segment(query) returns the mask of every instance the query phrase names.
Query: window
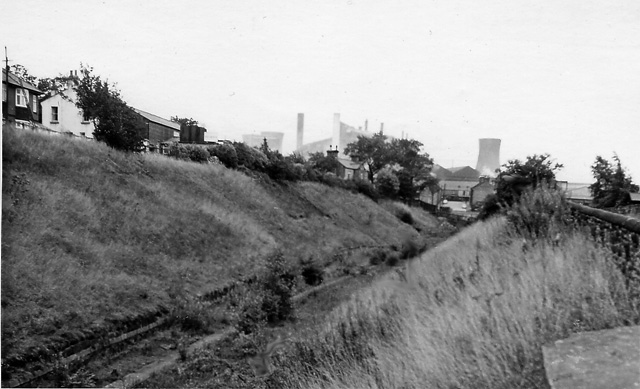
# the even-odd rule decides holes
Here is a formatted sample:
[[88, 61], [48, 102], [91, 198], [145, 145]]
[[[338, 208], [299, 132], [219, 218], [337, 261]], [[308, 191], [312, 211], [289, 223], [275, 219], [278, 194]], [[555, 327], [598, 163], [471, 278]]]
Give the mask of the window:
[[87, 115], [89, 114], [83, 113], [82, 123], [88, 123], [90, 120], [89, 116]]
[[27, 107], [28, 101], [28, 91], [24, 89], [20, 88], [16, 88], [16, 106]]
[[3, 100], [1, 101], [6, 102], [7, 100], [7, 88], [6, 84], [4, 84], [2, 85], [3, 89], [3, 97], [2, 95]]
[[34, 94], [32, 97], [32, 111], [33, 113], [37, 113], [38, 104], [37, 99], [37, 98]]
[[58, 121], [58, 107], [56, 106], [52, 106], [51, 109], [51, 121], [52, 123], [55, 122], [57, 123]]

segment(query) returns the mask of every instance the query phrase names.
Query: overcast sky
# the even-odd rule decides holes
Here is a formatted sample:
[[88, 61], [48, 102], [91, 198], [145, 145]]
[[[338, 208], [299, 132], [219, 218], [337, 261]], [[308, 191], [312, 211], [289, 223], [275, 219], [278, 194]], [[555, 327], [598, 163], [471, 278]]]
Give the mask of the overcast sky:
[[476, 165], [479, 137], [502, 138], [501, 161], [547, 152], [565, 167], [558, 177], [575, 182], [591, 182], [590, 166], [598, 154], [610, 159], [615, 151], [637, 183], [640, 179], [640, 1], [569, 0], [414, 1], [350, 0], [288, 1], [118, 1], [68, 0], [64, 1], [2, 0], [1, 44], [6, 45], [13, 64], [21, 64], [37, 77], [52, 77], [79, 67], [80, 62], [94, 67], [94, 72], [117, 83], [128, 104], [166, 118], [175, 115], [196, 118], [208, 128], [208, 135], [241, 141], [241, 134], [268, 131], [284, 131], [286, 154], [295, 146], [297, 112], [305, 112], [305, 143], [331, 136], [333, 113], [341, 113], [342, 122], [358, 127], [368, 118], [370, 130], [378, 130], [382, 121], [387, 134], [399, 137], [403, 131], [425, 144], [425, 150], [442, 166]]

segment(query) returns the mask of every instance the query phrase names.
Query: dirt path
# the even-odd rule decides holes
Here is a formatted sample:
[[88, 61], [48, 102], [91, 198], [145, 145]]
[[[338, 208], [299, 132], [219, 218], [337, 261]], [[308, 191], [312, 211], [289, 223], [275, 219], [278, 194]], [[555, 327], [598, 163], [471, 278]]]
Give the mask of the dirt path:
[[[158, 373], [166, 369], [169, 369], [178, 363], [180, 359], [180, 353], [175, 350], [167, 350], [163, 355], [157, 356], [152, 362], [145, 365], [134, 372], [126, 374], [125, 376], [104, 386], [108, 388], [125, 388], [132, 387], [148, 379], [154, 374]], [[187, 358], [191, 355], [204, 348], [223, 339], [234, 331], [233, 327], [228, 327], [213, 334], [209, 335], [195, 342], [188, 347], [186, 351]], [[346, 276], [341, 277], [307, 290], [293, 297], [293, 301], [297, 302], [309, 296], [313, 295], [343, 282], [350, 278]]]

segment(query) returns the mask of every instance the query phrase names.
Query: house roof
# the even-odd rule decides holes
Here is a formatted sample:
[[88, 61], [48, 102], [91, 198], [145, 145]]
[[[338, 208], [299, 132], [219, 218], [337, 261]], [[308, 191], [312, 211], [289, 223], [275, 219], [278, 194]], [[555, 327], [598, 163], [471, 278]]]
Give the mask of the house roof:
[[[17, 76], [10, 72], [8, 72], [8, 84], [20, 87], [31, 91], [37, 94], [41, 94], [44, 93], [32, 84], [28, 82], [23, 80]], [[5, 68], [2, 68], [2, 81], [7, 84], [7, 72]]]
[[471, 190], [477, 189], [482, 187], [486, 187], [491, 188], [493, 189], [493, 185], [488, 181], [484, 181], [484, 182], [479, 183], [471, 188]]
[[630, 193], [630, 198], [632, 202], [640, 202], [640, 193]]
[[338, 158], [338, 162], [342, 164], [345, 168], [356, 170], [360, 169], [362, 167], [362, 163], [351, 161], [353, 160], [342, 158]]
[[138, 109], [133, 107], [134, 111], [135, 111], [146, 119], [152, 122], [160, 124], [164, 126], [172, 128], [177, 131], [180, 131], [180, 124], [171, 121], [155, 115]]
[[454, 167], [447, 169], [453, 174], [448, 178], [466, 178], [475, 179], [479, 178], [480, 174], [477, 170], [469, 166], [461, 166], [459, 167]]

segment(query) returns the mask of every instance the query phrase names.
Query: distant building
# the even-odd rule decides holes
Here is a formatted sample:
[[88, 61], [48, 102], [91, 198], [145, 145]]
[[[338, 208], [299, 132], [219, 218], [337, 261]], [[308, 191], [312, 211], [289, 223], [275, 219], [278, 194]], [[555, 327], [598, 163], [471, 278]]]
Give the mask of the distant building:
[[93, 138], [93, 133], [95, 129], [95, 124], [84, 115], [81, 109], [76, 106], [77, 98], [77, 94], [74, 88], [80, 83], [77, 77], [71, 73], [67, 80], [67, 88], [52, 95], [43, 98], [41, 104], [41, 123], [58, 132], [75, 135], [89, 138]]
[[569, 183], [565, 181], [563, 183], [561, 180], [561, 188], [565, 190], [565, 195], [568, 200], [583, 204], [590, 204], [593, 200], [593, 196], [589, 187], [592, 184], [584, 183]]
[[442, 196], [445, 198], [459, 198], [467, 201], [471, 195], [471, 188], [477, 185], [480, 181], [480, 173], [475, 169], [469, 166], [446, 168], [436, 164], [431, 171], [439, 180], [439, 185], [443, 192]]
[[163, 142], [179, 139], [181, 132], [181, 128], [180, 124], [136, 108], [132, 108], [140, 117], [146, 128], [143, 134], [143, 138], [147, 140], [150, 145], [157, 145]]
[[366, 180], [368, 174], [362, 163], [355, 162], [350, 159], [346, 158], [339, 157], [339, 151], [334, 149], [329, 149], [326, 156], [336, 158], [339, 164], [336, 172], [335, 173], [339, 178], [350, 180]]
[[470, 199], [469, 201], [472, 209], [479, 207], [483, 204], [488, 196], [495, 193], [495, 188], [489, 177], [484, 176], [480, 177], [480, 181], [477, 185], [473, 186], [470, 190]]
[[303, 145], [304, 127], [304, 114], [298, 114], [297, 131], [297, 147], [296, 152], [300, 153], [305, 156], [317, 152], [323, 152], [331, 147], [337, 147], [340, 157], [346, 157], [344, 151], [347, 145], [357, 141], [358, 136], [366, 136], [370, 137], [374, 134], [367, 131], [367, 125], [365, 122], [365, 129], [360, 128], [356, 128], [340, 121], [340, 114], [336, 113], [333, 118], [332, 137], [309, 143]]
[[3, 93], [2, 108], [3, 120], [11, 122], [21, 121], [38, 122], [40, 110], [39, 105], [39, 96], [43, 94], [37, 87], [30, 83], [23, 80], [3, 67], [2, 72], [2, 83]]
[[242, 137], [244, 143], [251, 147], [260, 147], [264, 142], [266, 138], [266, 140], [270, 150], [282, 152], [283, 148], [283, 141], [284, 133], [278, 132], [263, 131], [259, 134], [243, 134]]
[[188, 126], [184, 124], [180, 126], [180, 143], [199, 144], [204, 144], [209, 143], [204, 140], [205, 131], [206, 132], [206, 128], [197, 126], [198, 125], [192, 125]]

